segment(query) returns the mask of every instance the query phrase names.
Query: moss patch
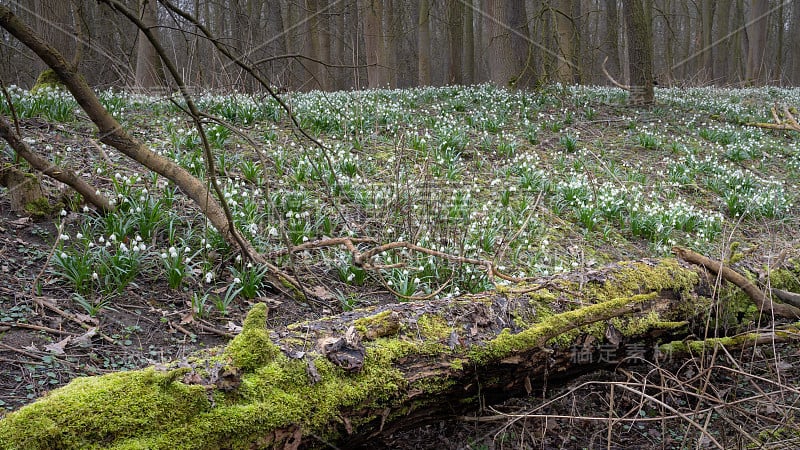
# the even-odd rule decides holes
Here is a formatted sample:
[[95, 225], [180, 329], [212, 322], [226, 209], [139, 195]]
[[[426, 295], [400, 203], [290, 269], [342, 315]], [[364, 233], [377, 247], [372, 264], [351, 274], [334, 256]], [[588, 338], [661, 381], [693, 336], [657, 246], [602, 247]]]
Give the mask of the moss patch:
[[0, 422], [0, 449], [51, 449], [92, 448], [103, 442], [109, 443], [126, 440], [140, 435], [156, 436], [179, 424], [185, 423], [191, 418], [209, 410], [210, 406], [203, 387], [172, 382], [175, 374], [170, 372], [158, 372], [151, 368], [139, 371], [108, 374], [101, 377], [90, 377], [78, 378], [65, 387], [55, 390], [38, 401], [10, 414]]
[[252, 371], [271, 362], [281, 351], [270, 339], [269, 331], [265, 328], [268, 308], [266, 304], [260, 303], [253, 307], [245, 319], [242, 332], [231, 341], [227, 347], [226, 352], [235, 366], [247, 371]]
[[41, 72], [36, 81], [34, 85], [30, 91], [33, 94], [37, 93], [39, 90], [47, 88], [56, 89], [65, 89], [65, 86], [57, 74], [53, 70], [48, 68]]

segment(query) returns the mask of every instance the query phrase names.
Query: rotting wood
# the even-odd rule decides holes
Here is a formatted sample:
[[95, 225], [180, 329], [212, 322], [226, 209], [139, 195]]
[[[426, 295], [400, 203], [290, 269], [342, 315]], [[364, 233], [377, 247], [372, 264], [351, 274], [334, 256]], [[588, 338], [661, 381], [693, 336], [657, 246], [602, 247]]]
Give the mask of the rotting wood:
[[266, 329], [267, 305], [259, 303], [246, 318], [242, 332], [224, 348], [209, 349], [165, 366], [78, 380], [0, 420], [0, 448], [76, 448], [98, 445], [108, 448], [251, 448], [322, 447], [328, 442], [347, 449], [367, 445], [375, 438], [444, 417], [463, 414], [483, 404], [491, 404], [516, 395], [526, 395], [547, 384], [628, 359], [653, 358], [659, 345], [701, 332], [714, 310], [710, 297], [714, 280], [703, 268], [672, 259], [616, 263], [605, 268], [544, 278], [539, 289], [498, 287], [496, 291], [425, 302], [411, 302], [361, 309], [273, 330]]

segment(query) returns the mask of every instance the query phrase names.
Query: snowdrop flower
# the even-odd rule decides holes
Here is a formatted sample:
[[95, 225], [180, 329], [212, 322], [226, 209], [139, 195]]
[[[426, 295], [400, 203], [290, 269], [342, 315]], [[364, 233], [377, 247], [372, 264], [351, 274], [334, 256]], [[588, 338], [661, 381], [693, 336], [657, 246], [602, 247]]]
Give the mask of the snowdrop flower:
[[207, 272], [205, 275], [205, 282], [210, 284], [213, 279], [213, 273], [211, 272]]

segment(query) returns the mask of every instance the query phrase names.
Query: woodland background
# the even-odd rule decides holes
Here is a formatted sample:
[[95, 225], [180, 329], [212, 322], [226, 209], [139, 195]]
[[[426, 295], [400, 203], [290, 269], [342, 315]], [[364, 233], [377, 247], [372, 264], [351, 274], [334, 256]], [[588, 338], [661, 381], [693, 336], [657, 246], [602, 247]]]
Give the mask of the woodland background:
[[[502, 86], [535, 87], [554, 82], [569, 84], [607, 84], [601, 68], [606, 57], [609, 74], [620, 81], [627, 80], [627, 41], [622, 0], [524, 0], [341, 0], [337, 1], [305, 0], [170, 0], [176, 5], [200, 19], [223, 43], [243, 55], [280, 89], [307, 91], [419, 86], [492, 82]], [[652, 30], [654, 73], [659, 85], [797, 85], [800, 81], [800, 46], [791, 44], [800, 41], [800, 2], [749, 0], [696, 1], [644, 0], [644, 12]], [[3, 1], [59, 50], [78, 61], [90, 84], [99, 87], [157, 87], [167, 82], [155, 54], [130, 21], [92, 0]], [[195, 34], [185, 20], [172, 14], [153, 0], [124, 0], [159, 34], [190, 86], [223, 90], [256, 91], [258, 84], [214, 50], [211, 43]], [[30, 87], [45, 65], [5, 32], [0, 52], [0, 75], [8, 83]]]

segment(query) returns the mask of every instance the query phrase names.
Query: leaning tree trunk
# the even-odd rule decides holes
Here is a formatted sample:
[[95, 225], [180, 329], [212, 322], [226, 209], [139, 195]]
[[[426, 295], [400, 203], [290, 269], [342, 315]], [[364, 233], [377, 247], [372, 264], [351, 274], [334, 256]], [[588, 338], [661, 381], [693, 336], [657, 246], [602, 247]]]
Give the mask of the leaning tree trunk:
[[150, 170], [159, 174], [172, 181], [185, 192], [201, 209], [211, 223], [230, 244], [240, 246], [245, 254], [255, 258], [259, 256], [250, 243], [242, 239], [237, 230], [231, 226], [222, 207], [209, 192], [205, 184], [174, 162], [151, 151], [148, 147], [128, 133], [112, 115], [103, 106], [82, 75], [55, 49], [42, 40], [33, 30], [15, 16], [9, 8], [0, 5], [0, 26], [29, 48], [56, 73], [81, 107], [98, 128], [101, 141], [113, 147]]
[[[224, 348], [209, 349], [165, 366], [79, 379], [0, 420], [0, 449], [63, 449], [99, 446], [106, 448], [274, 448], [321, 447], [331, 443], [346, 449], [362, 446], [379, 436], [455, 414], [512, 396], [528, 394], [545, 380], [550, 383], [629, 356], [651, 358], [659, 351], [688, 348], [682, 338], [701, 333], [708, 321], [724, 320], [710, 298], [715, 279], [702, 268], [667, 259], [620, 263], [602, 269], [544, 279], [537, 283], [452, 299], [371, 307], [273, 330], [266, 329], [267, 306], [258, 303], [245, 319], [242, 332]], [[787, 310], [794, 318], [800, 316], [797, 308]], [[681, 257], [696, 255], [679, 249]], [[710, 270], [727, 270], [711, 263]], [[724, 317], [739, 318], [741, 311]]]

